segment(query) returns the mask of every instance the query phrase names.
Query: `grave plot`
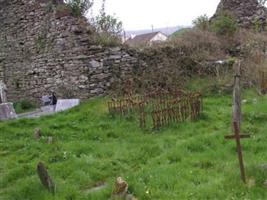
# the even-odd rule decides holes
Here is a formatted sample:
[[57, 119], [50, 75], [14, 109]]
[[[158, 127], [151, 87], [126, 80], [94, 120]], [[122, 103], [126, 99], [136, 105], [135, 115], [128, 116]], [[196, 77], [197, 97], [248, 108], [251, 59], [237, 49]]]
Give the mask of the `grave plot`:
[[178, 89], [177, 90], [171, 91], [155, 90], [150, 92], [143, 95], [130, 95], [114, 99], [108, 102], [108, 109], [110, 114], [114, 115], [127, 116], [131, 115], [136, 116], [139, 120], [139, 126], [144, 129], [147, 128], [159, 129], [163, 127], [167, 126], [173, 123], [178, 123], [182, 122], [186, 120], [196, 120], [202, 112], [203, 108], [203, 102], [201, 93], [188, 93]]

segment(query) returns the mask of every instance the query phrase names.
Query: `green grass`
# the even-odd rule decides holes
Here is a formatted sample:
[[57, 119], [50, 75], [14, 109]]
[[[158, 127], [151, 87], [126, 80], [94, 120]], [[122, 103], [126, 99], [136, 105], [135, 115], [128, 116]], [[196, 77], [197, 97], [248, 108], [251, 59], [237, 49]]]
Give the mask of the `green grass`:
[[[121, 175], [129, 184], [129, 190], [140, 200], [145, 200], [212, 199], [267, 199], [267, 190], [263, 187], [263, 183], [267, 177], [267, 170], [261, 168], [261, 164], [267, 164], [267, 122], [267, 97], [259, 97], [249, 90], [244, 97], [247, 101], [243, 106], [243, 118], [242, 131], [252, 134], [252, 139], [242, 140], [245, 165], [248, 179], [250, 184], [245, 185], [240, 180], [238, 163], [235, 148], [235, 141], [225, 141], [223, 136], [230, 133], [231, 105], [231, 95], [225, 96], [207, 96], [204, 100], [204, 113], [198, 121], [181, 123], [155, 132], [148, 130], [143, 132], [139, 129], [137, 119], [132, 118], [126, 119], [109, 116], [107, 112], [106, 99], [99, 99], [91, 100], [69, 111], [37, 119], [24, 119], [0, 123], [0, 199], [6, 200], [69, 200], [73, 199], [86, 200], [109, 200], [114, 180]], [[43, 161], [46, 165], [57, 186], [56, 195], [52, 196], [41, 185], [36, 172], [36, 166], [39, 161]], [[91, 194], [85, 192], [98, 182], [107, 182], [107, 188]], [[38, 141], [32, 138], [33, 130], [38, 127], [42, 130], [42, 138]], [[52, 144], [47, 144], [45, 139], [51, 135], [56, 141]], [[254, 98], [258, 99], [255, 104]]]
[[30, 112], [36, 110], [37, 107], [36, 107], [35, 103], [25, 100], [21, 100], [23, 101], [15, 102], [14, 104], [14, 108], [16, 113], [19, 114], [27, 112]]

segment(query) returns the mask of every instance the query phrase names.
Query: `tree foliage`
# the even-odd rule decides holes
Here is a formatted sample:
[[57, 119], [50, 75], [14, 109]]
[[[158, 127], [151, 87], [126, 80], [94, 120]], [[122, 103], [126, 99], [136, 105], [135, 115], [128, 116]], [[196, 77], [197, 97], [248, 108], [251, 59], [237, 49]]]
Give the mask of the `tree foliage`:
[[94, 18], [93, 22], [98, 32], [101, 33], [108, 34], [114, 36], [120, 36], [122, 32], [122, 22], [118, 20], [115, 16], [110, 15], [106, 13], [105, 4], [105, 2], [107, 1], [103, 0], [102, 5], [102, 7], [100, 11], [100, 14]]

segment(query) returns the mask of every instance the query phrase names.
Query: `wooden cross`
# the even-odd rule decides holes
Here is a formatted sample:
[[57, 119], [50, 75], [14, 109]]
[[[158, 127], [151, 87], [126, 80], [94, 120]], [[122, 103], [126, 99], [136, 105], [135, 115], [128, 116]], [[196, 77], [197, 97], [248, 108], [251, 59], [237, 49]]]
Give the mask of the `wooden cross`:
[[225, 139], [234, 139], [236, 140], [236, 144], [238, 156], [240, 168], [241, 178], [244, 183], [246, 183], [246, 181], [244, 165], [243, 159], [242, 150], [240, 139], [246, 138], [250, 138], [250, 135], [240, 135], [240, 130], [238, 126], [238, 123], [236, 122], [233, 123], [234, 129], [234, 133], [236, 134], [232, 135], [225, 136]]
[[240, 135], [241, 119], [241, 102], [240, 81], [241, 71], [241, 67], [240, 60], [237, 69], [236, 67], [236, 72], [234, 81], [233, 100], [232, 122], [232, 127], [234, 134], [235, 135], [231, 135], [225, 136], [225, 139], [234, 139], [236, 140], [236, 144], [238, 156], [239, 163], [240, 167], [241, 178], [245, 184], [246, 180], [245, 173], [243, 158], [242, 153], [242, 149], [240, 139], [247, 138], [251, 137], [249, 136], [251, 135]]

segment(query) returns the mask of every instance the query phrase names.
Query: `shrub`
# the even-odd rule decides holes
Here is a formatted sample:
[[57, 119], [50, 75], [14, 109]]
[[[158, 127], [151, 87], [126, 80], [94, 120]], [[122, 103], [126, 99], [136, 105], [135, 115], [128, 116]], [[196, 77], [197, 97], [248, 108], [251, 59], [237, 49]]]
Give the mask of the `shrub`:
[[197, 29], [204, 30], [208, 30], [209, 28], [209, 23], [210, 25], [209, 19], [207, 15], [202, 15], [198, 17], [194, 20], [193, 19], [193, 24]]
[[36, 106], [33, 102], [26, 100], [21, 100], [23, 101], [16, 102], [14, 103], [14, 107], [17, 113], [22, 113], [28, 111], [33, 110], [37, 107]]
[[212, 21], [211, 26], [211, 30], [215, 32], [216, 34], [224, 36], [229, 36], [233, 35], [236, 31], [237, 29], [237, 25], [233, 17], [229, 15], [225, 14], [221, 14], [223, 15], [220, 15], [215, 19]]
[[77, 17], [82, 16], [80, 15], [85, 15], [87, 11], [91, 8], [93, 4], [92, 0], [66, 0], [65, 2], [68, 4], [72, 11], [72, 14]]
[[117, 46], [121, 44], [121, 42], [120, 38], [113, 36], [109, 34], [103, 33], [97, 33], [99, 34], [95, 34], [92, 39], [93, 39], [93, 43], [95, 43], [95, 44], [109, 47], [113, 47]]
[[91, 21], [97, 32], [98, 33], [97, 36], [100, 36], [95, 40], [97, 41], [101, 44], [108, 44], [108, 46], [112, 46], [113, 44], [118, 45], [116, 44], [120, 43], [120, 39], [122, 32], [122, 22], [114, 16], [110, 15], [107, 14], [105, 10], [105, 0], [103, 0], [102, 4], [102, 8], [100, 10], [100, 14], [91, 20]]

